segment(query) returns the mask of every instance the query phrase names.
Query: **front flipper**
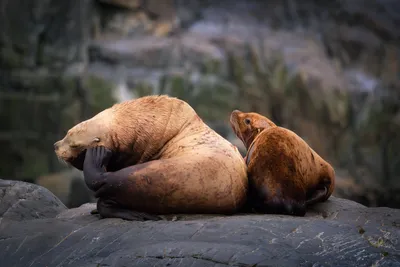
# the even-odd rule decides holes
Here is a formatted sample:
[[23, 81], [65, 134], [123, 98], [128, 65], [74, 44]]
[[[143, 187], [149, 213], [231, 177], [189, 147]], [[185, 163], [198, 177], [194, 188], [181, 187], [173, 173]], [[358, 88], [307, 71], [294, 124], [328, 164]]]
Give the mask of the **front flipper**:
[[112, 200], [99, 198], [97, 204], [97, 211], [100, 215], [101, 217], [106, 218], [120, 218], [125, 220], [134, 221], [141, 221], [152, 220], [157, 221], [163, 219], [159, 216], [150, 214], [142, 212], [139, 212], [127, 209], [122, 207]]
[[325, 187], [315, 190], [315, 191], [311, 196], [311, 197], [306, 200], [306, 205], [309, 206], [319, 202], [324, 202], [322, 201], [326, 198], [327, 192], [328, 192], [327, 187], [323, 186]]
[[85, 182], [86, 184], [91, 190], [96, 191], [104, 184], [106, 170], [105, 168], [108, 164], [111, 157], [113, 153], [112, 151], [102, 146], [91, 148], [87, 149], [84, 162], [84, 166], [83, 170]]

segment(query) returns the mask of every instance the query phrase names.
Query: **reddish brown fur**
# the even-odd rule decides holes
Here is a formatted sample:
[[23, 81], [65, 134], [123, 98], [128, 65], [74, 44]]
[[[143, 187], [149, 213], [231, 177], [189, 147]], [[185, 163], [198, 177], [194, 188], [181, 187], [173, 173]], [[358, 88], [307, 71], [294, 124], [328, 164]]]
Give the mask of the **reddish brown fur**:
[[[335, 175], [332, 166], [311, 149], [306, 142], [293, 132], [287, 129], [277, 126], [267, 118], [257, 113], [244, 113], [236, 110], [231, 113], [231, 125], [235, 133], [244, 143], [248, 151], [246, 157], [248, 168], [249, 185], [250, 189], [249, 198], [255, 208], [261, 211], [279, 213], [286, 213], [298, 215], [304, 215], [306, 205], [327, 200], [333, 192], [335, 183]], [[328, 192], [322, 194], [325, 186]]]
[[[117, 104], [101, 112], [92, 118], [77, 125], [69, 130], [65, 138], [55, 144], [57, 157], [82, 170], [84, 151], [89, 147], [103, 146], [115, 152], [107, 169], [113, 172], [113, 178], [108, 178], [107, 183], [110, 187], [107, 192], [100, 197], [110, 199], [129, 209], [159, 214], [200, 212], [205, 213], [232, 213], [241, 207], [245, 201], [247, 192], [247, 181], [246, 166], [239, 152], [227, 141], [206, 125], [186, 102], [178, 99], [166, 96], [149, 96]], [[71, 144], [79, 146], [71, 149]]]

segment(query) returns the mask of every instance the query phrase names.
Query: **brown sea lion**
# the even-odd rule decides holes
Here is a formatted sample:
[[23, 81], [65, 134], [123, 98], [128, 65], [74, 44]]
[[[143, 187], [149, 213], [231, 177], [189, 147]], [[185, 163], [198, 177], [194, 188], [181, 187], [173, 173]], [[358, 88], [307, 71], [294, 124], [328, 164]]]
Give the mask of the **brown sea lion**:
[[179, 99], [163, 95], [161, 96], [148, 96], [116, 104], [70, 129], [64, 138], [54, 144], [57, 156], [78, 169], [83, 170], [86, 184], [99, 199], [97, 205], [98, 211], [102, 217], [116, 217], [129, 220], [156, 219], [152, 214], [193, 213], [212, 213], [231, 214], [237, 211], [245, 202], [247, 195], [247, 181], [246, 165], [238, 150], [204, 123], [189, 104]]
[[257, 211], [267, 213], [290, 214], [300, 216], [304, 216], [306, 212], [306, 206], [327, 200], [333, 192], [335, 184], [335, 173], [333, 167], [323, 159], [300, 137], [292, 131], [276, 125], [269, 119], [257, 113], [244, 113], [235, 109], [231, 114], [230, 120], [232, 128], [237, 136], [244, 144], [247, 150], [245, 160], [248, 167], [249, 188], [248, 199], [248, 205]]

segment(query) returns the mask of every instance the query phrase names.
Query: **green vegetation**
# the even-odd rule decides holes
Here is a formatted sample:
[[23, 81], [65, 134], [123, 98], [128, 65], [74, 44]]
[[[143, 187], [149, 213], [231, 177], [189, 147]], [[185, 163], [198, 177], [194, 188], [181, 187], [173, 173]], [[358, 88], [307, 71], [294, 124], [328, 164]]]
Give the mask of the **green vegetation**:
[[21, 66], [23, 61], [23, 57], [22, 55], [18, 55], [11, 47], [4, 46], [0, 46], [0, 62], [5, 65], [4, 66], [9, 68], [13, 68]]
[[398, 162], [400, 162], [400, 151], [399, 153], [400, 142], [397, 135], [400, 131], [400, 124], [399, 117], [400, 107], [399, 103], [400, 95], [398, 91], [394, 88], [390, 88], [390, 85], [380, 89], [379, 95], [370, 95], [365, 102], [361, 109], [358, 122], [355, 126], [354, 132], [358, 139], [359, 147], [366, 147], [370, 149], [370, 153], [373, 152], [379, 157], [379, 161], [360, 151], [356, 151], [360, 154], [359, 161], [377, 176], [383, 173], [382, 180], [384, 182], [394, 183], [400, 172], [400, 168]]
[[97, 76], [89, 75], [84, 81], [84, 87], [89, 93], [88, 103], [90, 106], [90, 113], [95, 114], [101, 111], [106, 108], [111, 107], [117, 101], [113, 95], [113, 90], [115, 86], [113, 83]]

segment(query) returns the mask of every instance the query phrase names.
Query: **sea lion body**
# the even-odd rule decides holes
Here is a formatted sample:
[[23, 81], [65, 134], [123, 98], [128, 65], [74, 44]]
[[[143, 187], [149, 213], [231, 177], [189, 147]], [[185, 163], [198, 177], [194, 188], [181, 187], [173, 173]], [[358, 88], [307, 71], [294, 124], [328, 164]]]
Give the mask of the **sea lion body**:
[[291, 130], [277, 126], [267, 118], [256, 113], [244, 113], [236, 110], [231, 113], [231, 124], [236, 134], [243, 142], [248, 150], [245, 159], [248, 168], [249, 188], [249, 206], [260, 212], [288, 214], [303, 216], [306, 212], [306, 206], [327, 200], [333, 192], [335, 183], [335, 175], [333, 167], [316, 153], [304, 140]]
[[157, 214], [186, 213], [234, 213], [244, 204], [247, 192], [247, 181], [246, 166], [238, 150], [204, 123], [187, 103], [179, 99], [166, 96], [149, 96], [116, 104], [112, 107], [101, 112], [92, 118], [76, 126], [69, 131], [64, 139], [55, 144], [57, 156], [79, 169], [83, 169], [86, 183], [98, 198], [98, 211], [104, 217], [118, 217], [126, 219], [137, 219], [139, 212]]

